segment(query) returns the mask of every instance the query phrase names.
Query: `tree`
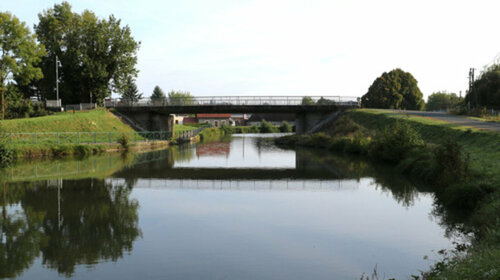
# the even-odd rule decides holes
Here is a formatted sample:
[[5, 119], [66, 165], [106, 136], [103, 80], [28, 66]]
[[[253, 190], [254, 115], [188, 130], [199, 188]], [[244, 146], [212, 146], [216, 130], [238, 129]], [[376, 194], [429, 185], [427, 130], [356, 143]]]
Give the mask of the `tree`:
[[491, 107], [495, 108], [500, 109], [500, 64], [494, 64], [481, 73], [478, 79], [474, 82], [473, 86], [473, 90], [466, 95], [465, 100], [468, 104], [469, 101], [471, 105], [486, 107]]
[[315, 103], [318, 105], [334, 105], [335, 103], [335, 101], [327, 99], [323, 97], [322, 97]]
[[425, 104], [423, 98], [423, 96], [417, 84], [417, 80], [409, 73], [398, 68], [389, 72], [385, 72], [373, 82], [368, 91], [362, 98], [362, 106], [369, 108], [404, 109], [415, 110], [422, 110]]
[[426, 104], [426, 110], [429, 111], [447, 110], [452, 109], [457, 107], [461, 101], [461, 99], [454, 93], [439, 92], [435, 92], [428, 97], [428, 100]]
[[42, 78], [42, 71], [36, 65], [45, 53], [43, 46], [37, 45], [35, 37], [26, 26], [25, 22], [20, 22], [18, 18], [12, 15], [8, 12], [0, 12], [0, 90], [1, 119], [4, 120], [7, 103], [5, 97], [6, 87], [6, 83], [16, 77], [16, 81], [23, 84], [29, 83], [30, 81]]
[[134, 80], [130, 77], [127, 80], [126, 87], [122, 94], [122, 100], [128, 103], [133, 103], [137, 102], [142, 98], [142, 94], [138, 94], [138, 90]]
[[191, 105], [195, 103], [194, 97], [189, 93], [191, 92], [177, 91], [173, 91], [173, 90], [168, 93], [168, 101], [170, 105]]
[[86, 10], [80, 14], [72, 12], [71, 7], [66, 1], [38, 14], [39, 22], [35, 27], [36, 32], [41, 43], [45, 45], [48, 52], [41, 64], [44, 74], [47, 78], [40, 86], [42, 95], [47, 98], [54, 97], [55, 78], [54, 74], [56, 55], [61, 62], [60, 81], [60, 94], [65, 103], [74, 103], [96, 101], [100, 103], [113, 92], [123, 93], [127, 86], [127, 78], [131, 76], [136, 77], [138, 72], [135, 68], [137, 61], [137, 53], [140, 43], [135, 41], [131, 35], [131, 29], [127, 26], [121, 26], [121, 21], [112, 16], [107, 19], [100, 19], [93, 12]]
[[301, 104], [304, 105], [314, 105], [316, 104], [311, 97], [305, 96], [307, 97], [303, 97], [302, 100]]
[[151, 97], [151, 100], [156, 101], [163, 101], [167, 98], [166, 97], [163, 91], [159, 86], [155, 86], [153, 93]]

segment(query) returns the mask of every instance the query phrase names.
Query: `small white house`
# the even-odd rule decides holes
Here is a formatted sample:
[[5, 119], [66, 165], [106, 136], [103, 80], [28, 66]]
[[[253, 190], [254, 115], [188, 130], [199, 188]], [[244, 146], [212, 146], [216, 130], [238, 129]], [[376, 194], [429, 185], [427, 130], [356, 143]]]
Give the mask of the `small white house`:
[[215, 127], [222, 127], [223, 124], [230, 126], [235, 126], [235, 121], [231, 118], [231, 114], [197, 114], [196, 117], [198, 119], [198, 123], [209, 124], [210, 124]]

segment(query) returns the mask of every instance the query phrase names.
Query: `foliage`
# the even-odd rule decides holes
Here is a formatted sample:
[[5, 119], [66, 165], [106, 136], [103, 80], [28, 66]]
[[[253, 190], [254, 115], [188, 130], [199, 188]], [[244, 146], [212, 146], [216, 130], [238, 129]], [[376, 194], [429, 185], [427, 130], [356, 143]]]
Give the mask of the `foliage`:
[[0, 119], [4, 119], [7, 104], [5, 96], [6, 88], [6, 83], [10, 78], [15, 77], [19, 84], [26, 84], [33, 80], [42, 79], [42, 71], [36, 65], [40, 60], [41, 56], [45, 54], [44, 48], [36, 43], [35, 37], [30, 31], [24, 22], [20, 22], [18, 18], [12, 15], [8, 12], [0, 12], [0, 101], [1, 112]]
[[6, 96], [7, 104], [7, 108], [5, 117], [6, 119], [23, 118], [43, 116], [50, 114], [44, 107], [41, 103], [33, 103], [31, 100], [23, 98], [23, 95], [20, 91], [17, 86], [10, 82], [7, 86]]
[[262, 120], [260, 126], [260, 132], [263, 133], [270, 133], [277, 132], [280, 131], [276, 129], [273, 125], [268, 122], [264, 120]]
[[283, 121], [279, 129], [281, 133], [282, 132], [291, 132], [293, 131], [293, 127], [288, 123], [289, 122]]
[[471, 105], [475, 107], [482, 107], [484, 106], [492, 108], [500, 109], [500, 64], [494, 64], [481, 73], [480, 77], [474, 82], [472, 91], [467, 93], [465, 100], [466, 102], [470, 102]]
[[5, 133], [0, 130], [0, 168], [3, 167], [7, 166], [11, 164], [16, 160], [16, 156], [14, 152], [11, 148], [7, 146], [6, 136]]
[[377, 133], [374, 138], [369, 149], [369, 153], [371, 157], [395, 163], [399, 162], [404, 158], [406, 154], [410, 152], [415, 148], [422, 147], [424, 143], [417, 131], [412, 128], [407, 122], [397, 122], [392, 125], [385, 128], [382, 133]]
[[118, 142], [121, 145], [124, 150], [128, 150], [130, 143], [130, 136], [126, 134], [122, 134], [118, 139], [117, 143]]
[[191, 105], [195, 103], [194, 97], [187, 91], [173, 91], [173, 90], [168, 93], [168, 103], [171, 105]]
[[370, 108], [395, 109], [422, 110], [424, 106], [423, 96], [417, 84], [417, 80], [409, 73], [398, 68], [388, 72], [384, 72], [381, 76], [377, 78], [369, 88], [368, 92], [363, 96], [361, 100], [363, 107]]
[[314, 105], [316, 104], [311, 97], [306, 96], [302, 98], [302, 100], [301, 104], [304, 105]]
[[331, 100], [321, 97], [316, 103], [318, 105], [334, 105], [335, 103], [335, 101]]
[[458, 107], [462, 100], [454, 93], [439, 92], [435, 92], [428, 97], [428, 101], [425, 105], [425, 109], [428, 111], [438, 111], [443, 110], [447, 111]]
[[159, 86], [155, 86], [155, 87], [151, 96], [151, 100], [154, 101], [162, 101], [166, 100], [166, 96], [163, 91]]
[[127, 89], [127, 78], [136, 76], [138, 71], [134, 68], [137, 62], [137, 54], [140, 44], [133, 39], [129, 26], [121, 26], [121, 21], [113, 16], [103, 19], [98, 18], [93, 12], [86, 10], [80, 14], [73, 12], [68, 1], [54, 6], [38, 15], [39, 23], [34, 27], [39, 40], [47, 48], [47, 53], [40, 65], [46, 78], [36, 85], [44, 99], [55, 99], [54, 92], [55, 70], [55, 60], [57, 56], [61, 62], [60, 79], [60, 95], [65, 103], [73, 104], [78, 103], [87, 103], [91, 100], [101, 104], [104, 98], [110, 95], [112, 91], [122, 93]]
[[443, 143], [439, 145], [435, 148], [434, 153], [435, 159], [438, 167], [438, 171], [441, 177], [440, 180], [443, 182], [451, 183], [459, 181], [465, 181], [469, 174], [468, 170], [469, 166], [469, 155], [464, 152], [462, 146], [452, 139], [448, 137]]
[[123, 92], [122, 93], [122, 100], [127, 103], [135, 103], [139, 101], [142, 97], [142, 94], [139, 94], [137, 87], [134, 80], [129, 76], [127, 79], [126, 86]]

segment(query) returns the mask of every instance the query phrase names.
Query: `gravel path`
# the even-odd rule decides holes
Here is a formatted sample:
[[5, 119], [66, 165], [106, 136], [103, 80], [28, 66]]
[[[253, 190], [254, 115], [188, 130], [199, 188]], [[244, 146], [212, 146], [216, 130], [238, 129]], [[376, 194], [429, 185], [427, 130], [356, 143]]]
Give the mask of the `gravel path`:
[[448, 114], [444, 112], [436, 112], [414, 111], [408, 111], [390, 110], [386, 111], [391, 111], [396, 113], [412, 115], [420, 116], [425, 117], [429, 117], [440, 120], [461, 125], [468, 126], [480, 129], [490, 130], [500, 132], [500, 123], [490, 122], [486, 122], [470, 119], [466, 117]]

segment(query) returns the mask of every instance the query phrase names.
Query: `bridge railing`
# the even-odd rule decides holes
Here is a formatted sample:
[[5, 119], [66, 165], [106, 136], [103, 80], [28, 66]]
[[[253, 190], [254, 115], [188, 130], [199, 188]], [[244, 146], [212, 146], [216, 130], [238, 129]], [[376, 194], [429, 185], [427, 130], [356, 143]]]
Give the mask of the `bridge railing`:
[[304, 105], [336, 105], [358, 107], [359, 105], [359, 97], [333, 96], [248, 96], [190, 96], [188, 97], [169, 97], [162, 99], [156, 99], [146, 98], [135, 101], [131, 101], [123, 99], [106, 99], [104, 102], [105, 107], [157, 107], [180, 106], [224, 105]]

